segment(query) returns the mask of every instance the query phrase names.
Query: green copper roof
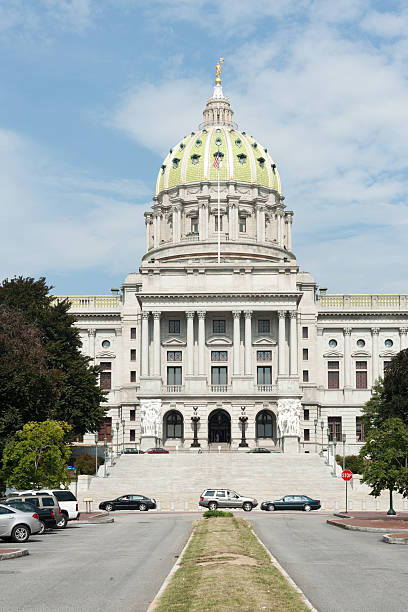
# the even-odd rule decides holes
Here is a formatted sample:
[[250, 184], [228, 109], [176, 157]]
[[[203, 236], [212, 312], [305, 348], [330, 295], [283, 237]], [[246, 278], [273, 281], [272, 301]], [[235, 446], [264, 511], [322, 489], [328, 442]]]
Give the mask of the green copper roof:
[[188, 184], [206, 180], [217, 181], [218, 173], [214, 166], [214, 156], [218, 151], [222, 156], [222, 162], [219, 174], [220, 181], [233, 180], [241, 182], [252, 183], [275, 189], [281, 194], [281, 187], [278, 171], [272, 159], [264, 147], [253, 138], [238, 130], [225, 127], [212, 126], [198, 131], [187, 136], [171, 149], [164, 161], [158, 175], [156, 187], [156, 195], [163, 190], [182, 184]]

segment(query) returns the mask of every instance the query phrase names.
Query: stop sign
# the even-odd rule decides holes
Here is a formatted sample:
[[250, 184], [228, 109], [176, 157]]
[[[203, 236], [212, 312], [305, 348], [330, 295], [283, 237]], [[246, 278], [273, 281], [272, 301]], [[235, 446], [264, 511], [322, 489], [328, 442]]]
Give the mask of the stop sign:
[[348, 481], [352, 479], [353, 475], [351, 471], [349, 470], [344, 470], [341, 475], [341, 478], [342, 476], [343, 480]]

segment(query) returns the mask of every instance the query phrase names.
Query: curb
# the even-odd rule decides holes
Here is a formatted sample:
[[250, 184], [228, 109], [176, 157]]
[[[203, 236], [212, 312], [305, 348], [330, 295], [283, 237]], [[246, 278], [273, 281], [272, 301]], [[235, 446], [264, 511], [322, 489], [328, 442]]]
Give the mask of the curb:
[[90, 525], [114, 523], [114, 519], [115, 518], [111, 517], [110, 518], [96, 519], [92, 520], [92, 519], [86, 520], [80, 521], [82, 520], [76, 521], [75, 522], [75, 526], [80, 525]]
[[264, 549], [270, 558], [272, 563], [278, 570], [292, 587], [301, 597], [302, 601], [308, 607], [311, 612], [318, 612], [317, 610], [308, 599], [304, 593], [272, 554], [266, 546], [260, 539], [254, 530], [252, 524], [251, 526], [252, 532], [260, 544]]
[[152, 601], [149, 605], [146, 612], [153, 612], [156, 608], [160, 598], [167, 587], [173, 576], [176, 572], [178, 570], [187, 548], [192, 538], [195, 531], [196, 527], [194, 526], [190, 535], [176, 562], [175, 563], [167, 576], [164, 581], [158, 592]]
[[383, 541], [390, 544], [403, 545], [408, 545], [408, 538], [400, 538], [392, 537], [399, 534], [387, 534], [382, 537]]
[[364, 532], [389, 533], [389, 528], [380, 528], [368, 527], [358, 526], [340, 523], [338, 521], [327, 519], [327, 524], [341, 528], [347, 530]]
[[29, 553], [28, 549], [4, 549], [8, 552], [2, 552], [1, 547], [0, 550], [0, 561], [15, 558], [21, 557], [29, 555]]

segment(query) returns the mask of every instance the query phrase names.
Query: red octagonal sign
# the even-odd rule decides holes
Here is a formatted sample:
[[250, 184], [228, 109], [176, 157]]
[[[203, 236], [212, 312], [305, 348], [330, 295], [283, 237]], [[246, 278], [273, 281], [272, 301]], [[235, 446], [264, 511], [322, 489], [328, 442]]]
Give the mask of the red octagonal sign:
[[344, 470], [341, 475], [341, 476], [345, 481], [349, 481], [352, 479], [353, 475], [351, 471], [349, 470]]

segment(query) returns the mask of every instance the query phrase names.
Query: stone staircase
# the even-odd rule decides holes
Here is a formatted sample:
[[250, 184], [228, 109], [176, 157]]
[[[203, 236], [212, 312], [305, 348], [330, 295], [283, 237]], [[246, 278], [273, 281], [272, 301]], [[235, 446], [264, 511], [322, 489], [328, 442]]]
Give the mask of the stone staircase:
[[[100, 501], [114, 498], [127, 493], [140, 493], [156, 499], [161, 510], [194, 510], [198, 508], [199, 497], [203, 490], [210, 487], [231, 488], [242, 494], [254, 496], [259, 502], [269, 499], [275, 499], [287, 494], [305, 494], [321, 500], [323, 509], [333, 510], [344, 509], [345, 483], [340, 477], [340, 468], [335, 479], [332, 475], [332, 467], [325, 464], [324, 459], [314, 454], [289, 455], [285, 454], [249, 454], [237, 452], [220, 453], [172, 453], [168, 455], [122, 455], [116, 459], [116, 465], [108, 467], [108, 478], [80, 476], [77, 494], [81, 510], [85, 510], [85, 499], [92, 499], [92, 508], [97, 509]], [[369, 488], [354, 478], [354, 487], [348, 486], [348, 497], [355, 510], [376, 510], [376, 500], [369, 495]], [[394, 508], [403, 510], [405, 505], [401, 496], [395, 495]], [[384, 493], [379, 499], [380, 509], [387, 509], [388, 494]]]

